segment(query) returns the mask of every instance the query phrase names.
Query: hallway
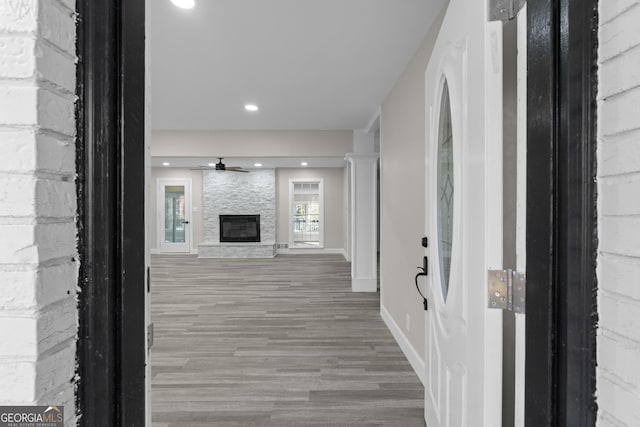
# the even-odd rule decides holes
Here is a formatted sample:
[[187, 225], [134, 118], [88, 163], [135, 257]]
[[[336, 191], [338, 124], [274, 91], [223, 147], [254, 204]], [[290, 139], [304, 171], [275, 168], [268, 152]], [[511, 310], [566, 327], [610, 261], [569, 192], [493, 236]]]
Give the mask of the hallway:
[[156, 334], [152, 351], [152, 389], [153, 423], [154, 427], [183, 426], [384, 426], [423, 427], [423, 387], [379, 315], [379, 297], [376, 293], [351, 293], [350, 265], [339, 255], [314, 256], [310, 255], [282, 256], [270, 260], [232, 259], [228, 260], [198, 259], [192, 256], [168, 256], [154, 255], [152, 259], [152, 320]]

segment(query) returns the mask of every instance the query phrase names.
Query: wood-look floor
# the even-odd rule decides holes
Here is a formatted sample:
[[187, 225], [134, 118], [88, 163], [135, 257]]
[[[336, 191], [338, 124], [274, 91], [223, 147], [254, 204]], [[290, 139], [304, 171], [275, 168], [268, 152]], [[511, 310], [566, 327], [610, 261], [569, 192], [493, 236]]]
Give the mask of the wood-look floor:
[[340, 256], [278, 256], [271, 260], [222, 260], [200, 259], [190, 256], [154, 256], [152, 260], [152, 319], [156, 333], [152, 355], [152, 402], [154, 427], [176, 426], [371, 426], [423, 427], [423, 387], [379, 315], [379, 296], [374, 293], [352, 293], [350, 289], [350, 265]]

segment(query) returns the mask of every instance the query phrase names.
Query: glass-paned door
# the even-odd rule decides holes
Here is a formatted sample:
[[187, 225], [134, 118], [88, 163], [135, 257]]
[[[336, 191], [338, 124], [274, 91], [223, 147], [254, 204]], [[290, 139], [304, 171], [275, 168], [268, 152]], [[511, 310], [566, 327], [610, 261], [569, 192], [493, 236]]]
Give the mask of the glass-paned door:
[[296, 248], [319, 248], [323, 246], [322, 220], [322, 185], [321, 181], [311, 181], [307, 182], [291, 182], [291, 188], [292, 202], [291, 223], [290, 246]]
[[190, 230], [189, 226], [190, 208], [190, 184], [189, 180], [159, 180], [159, 195], [158, 206], [159, 216], [158, 220], [159, 236], [159, 248], [160, 252], [190, 252]]

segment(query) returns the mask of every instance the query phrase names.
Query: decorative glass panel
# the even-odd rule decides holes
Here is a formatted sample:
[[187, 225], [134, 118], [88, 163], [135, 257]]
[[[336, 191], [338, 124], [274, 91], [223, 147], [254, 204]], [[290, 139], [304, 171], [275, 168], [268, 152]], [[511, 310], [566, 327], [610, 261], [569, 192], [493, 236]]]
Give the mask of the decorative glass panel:
[[185, 186], [165, 186], [165, 232], [164, 237], [166, 243], [185, 243]]
[[317, 182], [294, 183], [293, 199], [293, 241], [294, 247], [308, 247], [319, 246], [320, 242], [320, 184]]
[[441, 282], [444, 299], [446, 300], [448, 293], [450, 277], [453, 234], [454, 194], [454, 162], [453, 145], [450, 102], [447, 82], [445, 81], [441, 100], [438, 135], [438, 176], [437, 180], [438, 192], [438, 231], [439, 257], [441, 276]]

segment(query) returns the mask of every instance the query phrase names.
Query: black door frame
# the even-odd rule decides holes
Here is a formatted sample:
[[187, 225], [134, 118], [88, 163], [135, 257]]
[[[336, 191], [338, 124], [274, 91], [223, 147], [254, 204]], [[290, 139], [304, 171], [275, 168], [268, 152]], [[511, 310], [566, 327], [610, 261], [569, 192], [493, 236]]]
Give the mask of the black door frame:
[[[528, 54], [527, 301], [525, 415], [527, 427], [595, 425], [595, 367], [596, 283], [595, 268], [596, 248], [595, 157], [597, 0], [530, 0], [528, 6]], [[145, 0], [78, 0], [78, 43], [77, 166], [80, 273], [77, 406], [81, 425], [143, 426], [145, 422], [145, 359], [146, 355], [145, 304], [145, 232], [144, 211], [145, 189]]]
[[527, 218], [527, 252], [525, 413], [526, 427], [565, 426], [587, 427], [596, 425], [595, 387], [597, 302], [596, 253], [597, 248], [596, 161], [597, 24], [597, 0], [530, 0], [528, 4], [528, 47]]
[[145, 426], [145, 365], [146, 351], [145, 298], [145, 140], [145, 0], [77, 0], [77, 54], [79, 59], [77, 71], [77, 147], [78, 249], [80, 258], [79, 289], [78, 374], [76, 405], [80, 424], [88, 426]]

